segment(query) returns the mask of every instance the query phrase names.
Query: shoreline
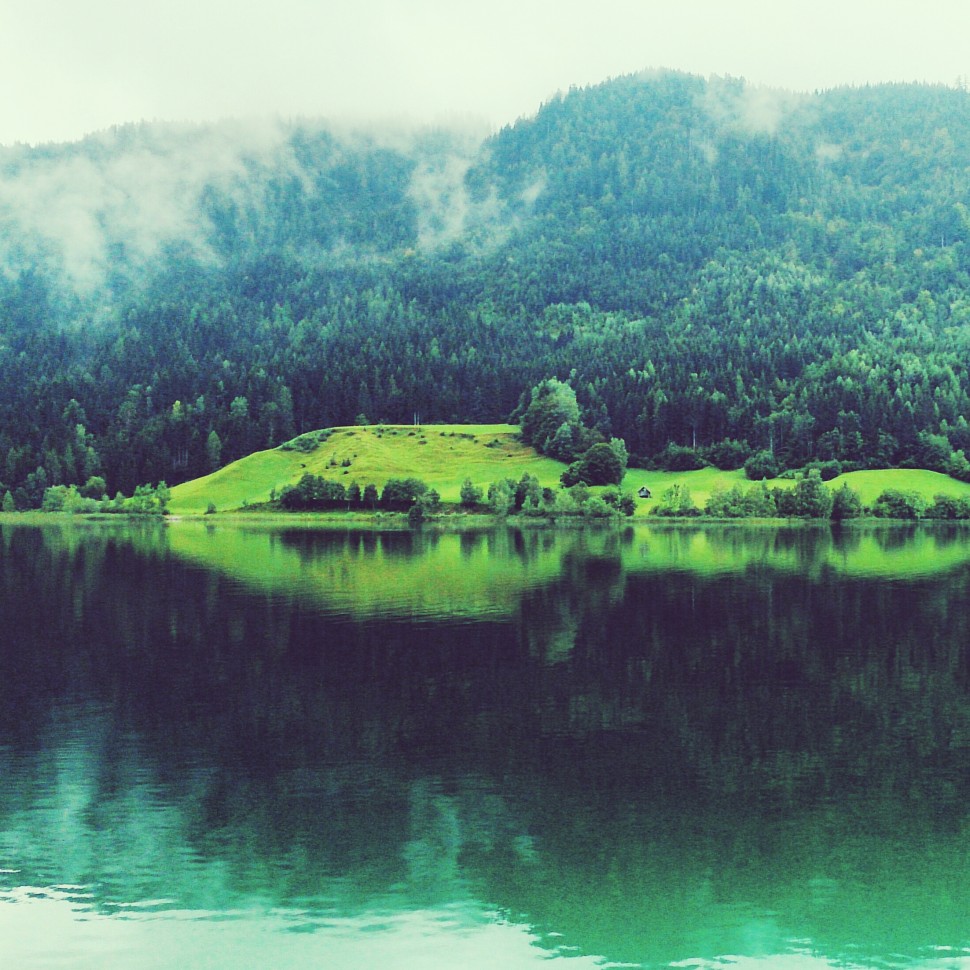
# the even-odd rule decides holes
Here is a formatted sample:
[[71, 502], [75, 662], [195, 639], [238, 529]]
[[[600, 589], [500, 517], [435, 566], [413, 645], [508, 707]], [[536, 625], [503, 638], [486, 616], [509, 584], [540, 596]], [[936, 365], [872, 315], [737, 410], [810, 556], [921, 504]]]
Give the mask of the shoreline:
[[174, 526], [185, 524], [234, 527], [282, 528], [288, 527], [340, 531], [352, 530], [439, 533], [482, 531], [502, 527], [528, 530], [637, 527], [665, 528], [744, 527], [852, 529], [877, 526], [890, 527], [941, 526], [969, 528], [970, 519], [856, 517], [838, 520], [817, 518], [781, 517], [633, 516], [594, 518], [575, 516], [552, 518], [514, 515], [503, 516], [486, 513], [453, 513], [428, 517], [418, 525], [411, 525], [405, 512], [285, 512], [281, 511], [165, 514], [44, 512], [32, 510], [24, 512], [0, 512], [0, 524], [22, 525], [73, 524], [103, 525], [108, 524]]

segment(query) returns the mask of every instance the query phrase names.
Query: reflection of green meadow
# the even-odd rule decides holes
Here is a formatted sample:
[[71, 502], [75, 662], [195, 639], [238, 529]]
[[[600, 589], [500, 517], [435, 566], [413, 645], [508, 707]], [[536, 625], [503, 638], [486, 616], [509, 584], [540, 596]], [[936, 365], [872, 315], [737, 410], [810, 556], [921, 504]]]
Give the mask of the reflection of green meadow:
[[303, 597], [325, 608], [356, 615], [500, 616], [514, 614], [525, 590], [557, 581], [573, 561], [591, 558], [616, 561], [628, 573], [679, 571], [708, 577], [754, 569], [788, 572], [829, 573], [850, 577], [913, 578], [944, 572], [970, 562], [970, 531], [958, 527], [861, 525], [835, 531], [826, 526], [780, 525], [630, 526], [622, 530], [536, 530], [529, 533], [499, 527], [475, 533], [431, 535], [404, 532], [289, 530], [206, 525], [197, 520], [171, 523], [167, 530], [170, 549], [176, 554], [229, 575], [248, 586]]
[[970, 528], [956, 526], [859, 523], [838, 530], [825, 525], [679, 525], [636, 529], [636, 541], [624, 549], [624, 567], [631, 572], [678, 570], [704, 575], [730, 573], [758, 567], [784, 571], [808, 571], [810, 575], [826, 570], [848, 577], [911, 578], [943, 573], [970, 561]]
[[429, 615], [476, 616], [511, 613], [517, 606], [523, 589], [548, 581], [558, 575], [565, 544], [551, 540], [551, 533], [538, 532], [518, 538], [508, 530], [427, 536], [404, 532], [379, 533], [372, 530], [326, 533], [315, 530], [270, 530], [228, 526], [208, 527], [196, 521], [173, 523], [169, 530], [171, 551], [209, 568], [215, 568], [252, 587], [306, 597], [336, 611], [359, 615]]

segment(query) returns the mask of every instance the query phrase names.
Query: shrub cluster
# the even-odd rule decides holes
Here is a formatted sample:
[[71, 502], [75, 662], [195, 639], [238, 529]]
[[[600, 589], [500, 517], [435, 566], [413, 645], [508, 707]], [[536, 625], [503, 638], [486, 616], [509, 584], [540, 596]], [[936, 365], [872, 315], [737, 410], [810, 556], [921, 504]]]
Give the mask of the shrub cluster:
[[675, 517], [757, 518], [791, 517], [840, 520], [855, 518], [868, 514], [879, 518], [913, 520], [922, 519], [950, 520], [970, 520], [970, 497], [959, 498], [938, 494], [929, 505], [918, 492], [889, 489], [882, 491], [870, 510], [864, 507], [858, 493], [846, 483], [834, 490], [827, 487], [818, 468], [813, 468], [802, 474], [791, 489], [777, 487], [769, 489], [764, 481], [745, 487], [739, 484], [715, 487], [703, 508], [696, 506], [686, 485], [674, 484], [664, 492], [651, 514], [662, 517]]
[[663, 517], [693, 517], [702, 515], [719, 518], [757, 518], [792, 517], [840, 520], [860, 516], [863, 510], [858, 494], [846, 484], [834, 491], [826, 487], [818, 470], [814, 469], [799, 478], [791, 489], [777, 487], [769, 489], [764, 480], [746, 487], [739, 484], [715, 488], [702, 509], [696, 505], [686, 484], [674, 484], [664, 492], [651, 514]]
[[[64, 512], [73, 514], [112, 513], [146, 515], [166, 515], [171, 491], [163, 480], [155, 486], [148, 484], [138, 485], [130, 498], [118, 492], [112, 500], [104, 492], [104, 481], [99, 477], [89, 479], [85, 486], [65, 485], [50, 486], [45, 490], [41, 506], [43, 512]], [[6, 500], [9, 492], [4, 496], [3, 511], [15, 511], [14, 502]]]
[[970, 520], [970, 497], [956, 497], [939, 494], [935, 495], [933, 502], [928, 504], [924, 498], [916, 492], [893, 489], [887, 489], [881, 493], [874, 504], [872, 511], [876, 517], [912, 520], [924, 519], [945, 520]]
[[421, 503], [423, 511], [434, 510], [440, 501], [439, 494], [418, 478], [390, 478], [379, 493], [376, 484], [367, 484], [362, 490], [358, 482], [353, 482], [346, 486], [341, 482], [306, 472], [296, 485], [285, 486], [277, 498], [283, 508], [294, 511], [345, 509], [384, 509], [398, 511], [408, 511], [416, 504]]

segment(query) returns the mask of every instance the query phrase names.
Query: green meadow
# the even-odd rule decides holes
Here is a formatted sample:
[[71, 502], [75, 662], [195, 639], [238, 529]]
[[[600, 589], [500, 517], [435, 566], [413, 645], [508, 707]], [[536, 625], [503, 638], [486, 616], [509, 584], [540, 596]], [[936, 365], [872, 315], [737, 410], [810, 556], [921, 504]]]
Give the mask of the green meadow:
[[920, 495], [930, 504], [938, 494], [957, 498], [970, 496], [970, 483], [963, 482], [938, 472], [919, 469], [882, 469], [851, 472], [838, 477], [829, 483], [829, 487], [837, 488], [846, 483], [858, 493], [864, 505], [871, 506], [883, 491], [890, 489], [906, 492], [914, 492]]
[[[565, 464], [540, 455], [519, 440], [517, 426], [507, 424], [341, 427], [320, 433], [323, 439], [312, 451], [279, 448], [254, 453], [204, 477], [173, 487], [169, 510], [176, 515], [204, 514], [211, 504], [219, 513], [267, 503], [272, 495], [309, 473], [363, 487], [371, 482], [381, 489], [389, 478], [417, 477], [439, 492], [444, 503], [459, 503], [461, 485], [466, 476], [485, 491], [491, 482], [506, 478], [517, 480], [527, 473], [536, 477], [542, 486], [557, 487]], [[970, 485], [939, 473], [914, 469], [848, 472], [828, 484], [833, 489], [845, 482], [859, 493], [864, 505], [871, 506], [881, 492], [889, 488], [920, 493], [929, 504], [938, 493], [958, 497], [970, 495]], [[629, 469], [623, 481], [623, 489], [635, 492], [646, 485], [652, 498], [638, 501], [636, 517], [644, 517], [667, 489], [676, 484], [688, 487], [696, 505], [702, 508], [714, 489], [747, 483], [743, 472], [706, 468], [686, 473]], [[772, 480], [771, 486], [793, 487], [792, 480]]]
[[467, 476], [482, 489], [502, 478], [520, 479], [525, 472], [535, 476], [543, 486], [557, 487], [564, 464], [542, 456], [518, 440], [518, 426], [503, 424], [479, 425], [374, 426], [336, 428], [312, 451], [274, 449], [247, 456], [209, 475], [172, 488], [170, 511], [176, 514], [204, 514], [210, 502], [221, 512], [269, 501], [270, 492], [298, 482], [303, 474], [309, 473], [349, 484], [355, 480], [361, 487], [373, 482], [380, 490], [389, 478], [417, 477], [438, 491], [444, 503], [459, 503], [461, 484]]

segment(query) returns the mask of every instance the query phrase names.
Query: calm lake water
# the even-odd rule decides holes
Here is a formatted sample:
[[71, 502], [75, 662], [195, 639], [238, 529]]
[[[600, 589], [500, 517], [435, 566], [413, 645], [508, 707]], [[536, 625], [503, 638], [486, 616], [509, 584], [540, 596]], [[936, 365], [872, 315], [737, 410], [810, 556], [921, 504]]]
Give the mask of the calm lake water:
[[970, 968], [970, 532], [927, 528], [651, 528], [432, 535], [318, 532], [176, 522], [156, 525], [0, 525], [0, 965], [3, 970], [407, 968], [776, 967]]

